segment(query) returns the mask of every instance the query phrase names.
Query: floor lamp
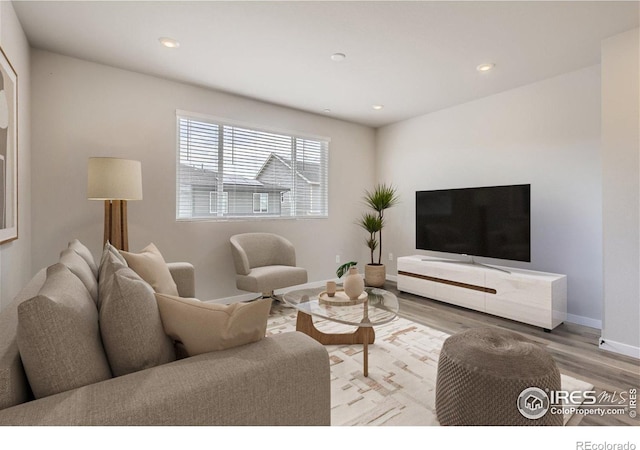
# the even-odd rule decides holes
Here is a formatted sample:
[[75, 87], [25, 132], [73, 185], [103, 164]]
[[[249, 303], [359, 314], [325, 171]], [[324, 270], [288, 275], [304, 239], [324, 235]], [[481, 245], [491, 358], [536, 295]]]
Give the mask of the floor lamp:
[[117, 249], [128, 251], [127, 212], [127, 200], [142, 200], [142, 188], [141, 165], [139, 161], [105, 157], [91, 157], [88, 164], [88, 185], [87, 196], [89, 200], [103, 200], [105, 205], [104, 240], [103, 244], [108, 241]]

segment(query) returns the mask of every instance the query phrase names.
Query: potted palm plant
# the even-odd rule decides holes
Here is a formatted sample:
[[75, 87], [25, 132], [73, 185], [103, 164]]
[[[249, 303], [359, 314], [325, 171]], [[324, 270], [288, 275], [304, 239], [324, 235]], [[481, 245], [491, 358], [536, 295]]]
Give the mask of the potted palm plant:
[[[367, 231], [369, 235], [365, 242], [370, 250], [371, 262], [365, 266], [365, 281], [367, 285], [375, 287], [383, 287], [386, 277], [386, 270], [385, 265], [381, 263], [382, 259], [382, 230], [384, 227], [384, 211], [398, 203], [397, 189], [391, 185], [383, 184], [377, 184], [373, 191], [365, 191], [364, 201], [374, 212], [364, 213], [357, 224]], [[375, 260], [375, 250], [378, 249], [377, 262]]]

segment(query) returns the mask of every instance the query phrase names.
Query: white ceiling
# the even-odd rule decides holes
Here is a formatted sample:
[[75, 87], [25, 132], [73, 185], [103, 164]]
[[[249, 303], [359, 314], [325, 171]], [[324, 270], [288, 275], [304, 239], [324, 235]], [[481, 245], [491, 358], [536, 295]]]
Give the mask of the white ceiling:
[[[322, 114], [375, 127], [423, 114], [599, 63], [601, 40], [640, 25], [638, 1], [502, 2], [463, 1], [359, 2], [333, 1], [322, 2], [158, 1], [127, 2], [68, 1], [14, 1], [15, 9], [32, 46], [96, 62], [246, 96], [281, 105]], [[181, 43], [178, 49], [163, 48], [157, 40], [164, 36], [175, 38]], [[487, 73], [476, 72], [476, 65], [487, 62], [496, 63], [495, 69]], [[348, 56], [343, 62], [333, 62], [329, 56], [340, 51]], [[374, 103], [386, 106], [378, 112], [371, 109]]]

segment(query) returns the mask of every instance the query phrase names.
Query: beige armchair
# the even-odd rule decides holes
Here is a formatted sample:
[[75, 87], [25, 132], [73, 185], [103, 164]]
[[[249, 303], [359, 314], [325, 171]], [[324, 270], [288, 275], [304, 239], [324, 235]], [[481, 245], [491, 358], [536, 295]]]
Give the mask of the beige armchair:
[[232, 236], [230, 240], [236, 273], [236, 285], [238, 289], [251, 292], [262, 293], [264, 297], [274, 297], [273, 291], [282, 288], [307, 283], [307, 272], [304, 268], [296, 267], [295, 247], [288, 240], [278, 235], [267, 233], [246, 233]]

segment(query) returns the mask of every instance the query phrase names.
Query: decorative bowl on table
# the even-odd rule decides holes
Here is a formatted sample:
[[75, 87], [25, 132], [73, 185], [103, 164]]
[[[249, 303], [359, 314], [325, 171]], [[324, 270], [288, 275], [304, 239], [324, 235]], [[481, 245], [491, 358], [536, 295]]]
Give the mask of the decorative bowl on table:
[[368, 297], [367, 291], [363, 291], [356, 299], [350, 299], [346, 294], [343, 289], [337, 289], [333, 297], [329, 297], [326, 291], [321, 292], [318, 297], [319, 303], [334, 306], [348, 306], [360, 304], [366, 301]]

